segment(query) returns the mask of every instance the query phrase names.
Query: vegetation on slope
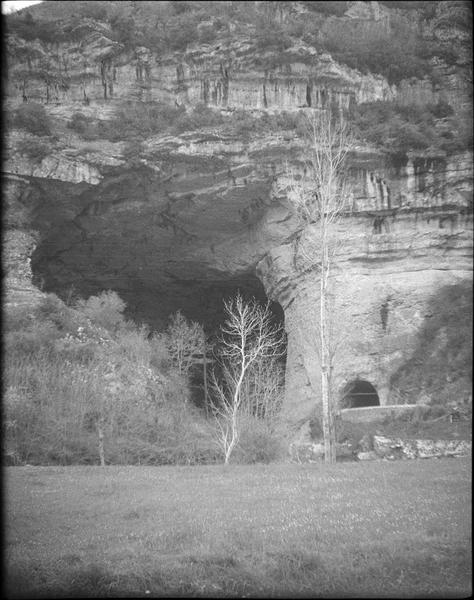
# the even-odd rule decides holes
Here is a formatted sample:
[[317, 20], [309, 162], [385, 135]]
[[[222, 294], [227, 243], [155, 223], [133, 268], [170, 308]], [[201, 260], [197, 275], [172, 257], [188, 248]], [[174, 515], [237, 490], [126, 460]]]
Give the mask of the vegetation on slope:
[[469, 405], [473, 400], [465, 393], [472, 388], [472, 285], [468, 283], [442, 287], [431, 301], [427, 317], [418, 335], [418, 344], [412, 356], [391, 378], [391, 387], [397, 389], [403, 394], [414, 397], [424, 394], [435, 404], [445, 404], [447, 400], [456, 403]]
[[[339, 62], [366, 73], [379, 73], [393, 83], [413, 77], [420, 79], [431, 78], [434, 83], [437, 76], [433, 69], [436, 62], [455, 63], [461, 47], [448, 39], [441, 41], [420, 32], [416, 22], [436, 17], [435, 2], [385, 2], [385, 6], [393, 10], [389, 21], [382, 23], [343, 16], [348, 7], [347, 2], [302, 2], [307, 12], [295, 11], [292, 2], [99, 2], [47, 2], [7, 18], [7, 30], [28, 41], [39, 40], [46, 45], [85, 35], [87, 22], [101, 23], [111, 40], [119, 42], [125, 51], [146, 46], [159, 56], [178, 50], [183, 51], [195, 43], [220, 43], [223, 47], [235, 40], [247, 40], [255, 45], [254, 60], [272, 68], [288, 60], [285, 51], [302, 41], [322, 52], [328, 52]], [[380, 101], [357, 106], [353, 112], [355, 127], [361, 138], [383, 148], [400, 158], [408, 151], [450, 154], [470, 148], [472, 144], [471, 128], [466, 126], [468, 115], [456, 115], [444, 101], [434, 105], [403, 107]], [[253, 132], [283, 129], [298, 130], [298, 116], [273, 117], [245, 115], [239, 110], [225, 120], [219, 112], [200, 105], [191, 110], [157, 103], [130, 102], [121, 106], [112, 122], [95, 122], [77, 112], [67, 125], [87, 139], [107, 138], [113, 141], [128, 141], [161, 133], [179, 133], [204, 127], [217, 127], [224, 133], [247, 136]], [[47, 85], [68, 86], [67, 75], [63, 73], [57, 82], [43, 58], [34, 68]], [[444, 27], [463, 28], [457, 9], [443, 16]], [[37, 119], [38, 126], [45, 123], [45, 118]]]
[[[78, 298], [73, 306], [68, 306], [53, 294], [46, 295], [36, 308], [12, 306], [5, 313], [5, 359], [3, 375], [5, 389], [4, 454], [12, 464], [96, 464], [100, 461], [110, 464], [191, 464], [219, 462], [222, 458], [213, 414], [196, 407], [191, 400], [190, 385], [192, 360], [184, 369], [183, 351], [193, 352], [188, 343], [200, 325], [189, 323], [179, 314], [172, 319], [167, 331], [151, 334], [146, 327], [138, 326], [124, 318], [125, 304], [115, 292], [104, 292], [86, 300]], [[240, 439], [233, 460], [240, 462], [267, 462], [277, 457], [281, 449], [279, 441], [264, 415], [251, 411], [242, 419]], [[250, 372], [246, 379], [249, 388], [244, 397], [254, 400], [257, 396]], [[277, 395], [279, 383], [275, 379], [271, 392]]]
[[[382, 74], [393, 84], [411, 77], [423, 78], [433, 76], [433, 58], [437, 57], [450, 64], [457, 60], [459, 49], [452, 41], [421, 36], [417, 27], [417, 20], [433, 18], [436, 11], [436, 2], [403, 2], [392, 15], [387, 27], [378, 23], [344, 17], [347, 2], [304, 2], [307, 12], [302, 14], [292, 10], [292, 2], [210, 2], [206, 1], [184, 2], [77, 2], [47, 2], [26, 12], [7, 17], [7, 30], [27, 40], [38, 39], [49, 44], [65, 40], [73, 34], [80, 35], [80, 25], [89, 19], [105, 23], [111, 28], [111, 38], [121, 43], [127, 50], [143, 45], [160, 55], [175, 51], [181, 51], [195, 43], [229, 42], [242, 36], [251, 38], [260, 52], [270, 50], [277, 54], [282, 52], [301, 39], [322, 52], [329, 52], [337, 61], [362, 71]], [[445, 26], [462, 27], [467, 27], [464, 21], [459, 22], [458, 11], [452, 11], [444, 18]]]
[[361, 104], [353, 107], [352, 117], [354, 128], [358, 138], [374, 144], [396, 157], [403, 157], [410, 151], [421, 152], [427, 151], [436, 154], [445, 154], [450, 155], [472, 148], [472, 127], [467, 126], [469, 122], [469, 115], [461, 115], [455, 113], [448, 103], [440, 101], [436, 104], [430, 104], [420, 105], [416, 104], [398, 105], [384, 101], [378, 101]]

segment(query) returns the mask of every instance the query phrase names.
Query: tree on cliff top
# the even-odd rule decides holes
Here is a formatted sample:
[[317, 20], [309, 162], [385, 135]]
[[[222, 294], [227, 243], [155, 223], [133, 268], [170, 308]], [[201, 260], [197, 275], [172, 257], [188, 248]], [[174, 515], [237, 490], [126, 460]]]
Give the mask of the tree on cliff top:
[[319, 359], [319, 364], [325, 462], [331, 463], [336, 461], [334, 414], [336, 403], [331, 383], [337, 341], [334, 334], [329, 304], [333, 296], [331, 273], [335, 255], [339, 240], [336, 228], [337, 222], [345, 206], [347, 196], [345, 181], [346, 158], [351, 145], [351, 137], [346, 122], [339, 116], [334, 116], [328, 111], [311, 113], [305, 120], [305, 136], [307, 157], [304, 161], [303, 175], [299, 177], [290, 172], [290, 186], [289, 201], [302, 226], [302, 232], [306, 233], [305, 242], [299, 245], [299, 254], [306, 272], [316, 270], [319, 280], [320, 298], [318, 316], [315, 323], [318, 331], [316, 349]]

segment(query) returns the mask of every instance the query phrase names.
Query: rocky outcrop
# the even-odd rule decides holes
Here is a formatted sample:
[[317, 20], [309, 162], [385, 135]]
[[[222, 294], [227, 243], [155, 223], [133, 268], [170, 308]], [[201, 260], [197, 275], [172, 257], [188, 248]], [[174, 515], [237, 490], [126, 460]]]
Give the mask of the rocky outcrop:
[[[338, 461], [350, 460], [359, 461], [384, 460], [402, 460], [450, 457], [454, 458], [470, 456], [472, 449], [472, 442], [463, 440], [449, 440], [409, 439], [391, 438], [374, 435], [373, 440], [373, 450], [351, 451], [351, 448], [342, 444], [337, 444], [336, 453]], [[320, 443], [310, 443], [290, 443], [290, 457], [293, 462], [300, 463], [316, 463], [324, 460], [324, 446]]]
[[374, 452], [377, 457], [389, 460], [404, 459], [427, 458], [456, 457], [468, 456], [471, 452], [471, 442], [460, 440], [433, 440], [419, 439], [411, 440], [393, 439], [382, 436], [374, 436], [373, 440], [374, 448]]
[[[32, 159], [22, 152], [22, 142], [34, 139], [17, 129], [9, 132], [4, 168], [12, 184], [8, 194], [12, 229], [6, 236], [8, 283], [33, 293], [29, 259], [37, 286], [63, 295], [68, 289], [85, 296], [113, 288], [127, 301], [130, 316], [160, 329], [170, 314], [179, 308], [188, 316], [214, 328], [222, 316], [222, 298], [239, 288], [263, 300], [267, 297], [282, 306], [288, 339], [284, 417], [294, 425], [309, 418], [318, 396], [318, 360], [314, 342], [318, 291], [317, 271], [306, 267], [300, 257], [306, 243], [317, 249], [314, 227], [302, 233], [288, 203], [287, 163], [298, 173], [305, 149], [294, 131], [254, 132], [247, 140], [212, 126], [174, 135], [154, 135], [142, 140], [142, 150], [132, 163], [126, 156], [126, 144], [102, 140], [86, 141], [65, 126], [75, 111], [106, 122], [125, 101], [159, 101], [191, 107], [201, 103], [220, 109], [224, 118], [236, 109], [273, 112], [331, 107], [345, 111], [350, 104], [381, 99], [401, 102], [433, 102], [441, 98], [464, 105], [467, 92], [457, 66], [445, 67], [438, 86], [417, 79], [392, 86], [383, 77], [359, 72], [337, 63], [332, 57], [299, 42], [283, 51], [276, 64], [271, 53], [258, 52], [251, 34], [228, 43], [196, 44], [184, 52], [160, 56], [141, 46], [131, 52], [111, 38], [110, 27], [85, 20], [82, 43], [61, 43], [54, 47], [11, 37], [7, 106], [14, 107], [26, 100], [40, 101], [64, 133], [46, 155]], [[334, 271], [336, 298], [334, 324], [340, 347], [333, 377], [338, 400], [350, 380], [365, 379], [374, 385], [382, 405], [400, 401], [390, 382], [392, 374], [411, 356], [420, 327], [430, 316], [430, 300], [440, 288], [472, 278], [472, 204], [470, 200], [472, 165], [469, 153], [446, 157], [409, 155], [396, 165], [384, 153], [361, 143], [351, 158], [350, 182], [351, 198], [338, 232], [341, 240]], [[387, 10], [376, 3], [353, 3], [346, 18], [384, 21]]]

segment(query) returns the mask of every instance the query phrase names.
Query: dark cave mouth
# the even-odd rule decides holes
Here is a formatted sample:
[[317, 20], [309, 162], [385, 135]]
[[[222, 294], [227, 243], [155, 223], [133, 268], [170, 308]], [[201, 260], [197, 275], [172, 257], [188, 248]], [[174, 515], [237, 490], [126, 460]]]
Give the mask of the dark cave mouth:
[[[126, 304], [125, 317], [139, 325], [148, 326], [150, 333], [165, 331], [170, 321], [170, 317], [180, 311], [183, 316], [202, 325], [208, 340], [216, 339], [226, 319], [224, 300], [233, 299], [238, 292], [246, 300], [254, 299], [261, 305], [269, 304], [273, 324], [284, 327], [284, 311], [279, 303], [268, 299], [263, 285], [253, 268], [237, 273], [226, 273], [198, 262], [192, 263], [188, 261], [169, 263], [145, 275], [139, 263], [129, 265], [128, 271], [118, 271], [111, 268], [112, 254], [95, 258], [84, 253], [70, 258], [67, 262], [57, 261], [46, 244], [34, 253], [31, 263], [34, 282], [45, 292], [54, 293], [64, 301], [73, 305], [76, 298], [88, 298], [108, 290], [115, 291]], [[198, 406], [204, 406], [204, 377], [202, 365], [198, 363], [190, 375], [191, 401]], [[281, 365], [284, 373], [286, 363], [286, 347], [281, 360]], [[98, 263], [97, 272], [92, 268]]]
[[340, 405], [342, 409], [351, 408], [357, 408], [375, 406], [380, 406], [380, 399], [374, 386], [368, 381], [357, 379], [347, 384], [343, 391]]

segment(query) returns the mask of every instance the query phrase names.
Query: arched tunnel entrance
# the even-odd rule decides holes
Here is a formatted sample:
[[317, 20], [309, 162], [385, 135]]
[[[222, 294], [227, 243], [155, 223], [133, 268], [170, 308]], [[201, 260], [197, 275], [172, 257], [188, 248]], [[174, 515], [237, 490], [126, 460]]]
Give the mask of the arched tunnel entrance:
[[363, 380], [354, 380], [345, 386], [342, 395], [341, 403], [340, 404], [341, 408], [355, 408], [371, 406], [379, 406], [380, 402], [379, 397], [375, 388], [370, 382]]

